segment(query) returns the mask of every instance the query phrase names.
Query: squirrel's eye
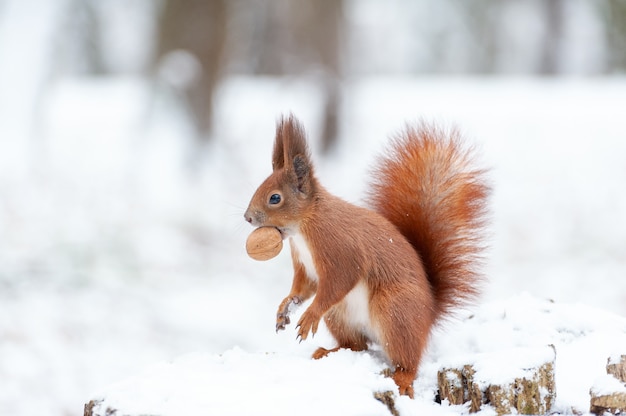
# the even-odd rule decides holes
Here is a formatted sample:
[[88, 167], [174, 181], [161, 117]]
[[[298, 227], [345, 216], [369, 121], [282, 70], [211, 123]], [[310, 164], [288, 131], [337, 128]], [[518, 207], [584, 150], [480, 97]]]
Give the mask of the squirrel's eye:
[[281, 202], [281, 196], [278, 194], [272, 194], [269, 199], [269, 204], [273, 205], [278, 204]]

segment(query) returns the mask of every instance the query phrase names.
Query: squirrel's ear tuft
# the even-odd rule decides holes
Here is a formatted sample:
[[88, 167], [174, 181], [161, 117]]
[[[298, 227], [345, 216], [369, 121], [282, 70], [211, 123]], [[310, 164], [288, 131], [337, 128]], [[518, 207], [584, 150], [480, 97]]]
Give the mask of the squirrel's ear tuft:
[[309, 151], [306, 139], [306, 133], [301, 123], [291, 113], [288, 117], [284, 116], [278, 121], [276, 131], [276, 136], [273, 153], [273, 158], [272, 162], [274, 170], [282, 168], [293, 168], [293, 161], [296, 156], [300, 155], [309, 161], [310, 159]]
[[309, 151], [306, 139], [306, 134], [303, 126], [300, 121], [291, 114], [287, 117], [284, 116], [280, 124], [283, 134], [284, 158], [287, 165], [298, 155], [303, 155], [305, 158], [310, 159], [309, 155]]
[[295, 185], [299, 192], [308, 193], [312, 190], [313, 178], [313, 168], [306, 139], [306, 133], [301, 123], [292, 114], [285, 116], [277, 123], [276, 140], [274, 147], [273, 166], [274, 170], [284, 168], [295, 180]]
[[273, 150], [272, 161], [272, 167], [273, 171], [284, 168], [285, 163], [284, 140], [284, 120], [282, 120], [277, 123], [275, 141]]

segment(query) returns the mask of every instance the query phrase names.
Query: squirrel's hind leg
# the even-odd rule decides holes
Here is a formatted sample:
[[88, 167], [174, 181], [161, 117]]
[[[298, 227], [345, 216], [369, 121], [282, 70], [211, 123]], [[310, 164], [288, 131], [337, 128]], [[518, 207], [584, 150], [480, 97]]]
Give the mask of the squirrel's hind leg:
[[312, 358], [315, 359], [320, 359], [325, 357], [329, 354], [340, 350], [341, 349], [349, 349], [353, 351], [362, 351], [367, 349], [367, 344], [362, 345], [358, 345], [354, 344], [355, 345], [349, 345], [339, 346], [331, 349], [327, 349], [322, 347], [317, 348], [315, 352], [313, 353]]
[[413, 383], [415, 379], [417, 374], [417, 368], [408, 369], [397, 367], [392, 377], [398, 387], [400, 395], [406, 395], [413, 399], [414, 397], [414, 392]]
[[[412, 398], [414, 394], [413, 383], [416, 378], [422, 355], [428, 340], [434, 314], [430, 305], [429, 298], [420, 293], [423, 289], [417, 285], [411, 290], [406, 290], [401, 293], [392, 290], [386, 291], [379, 291], [371, 303], [372, 311], [379, 328], [382, 328], [379, 343], [392, 363], [395, 370], [392, 377], [398, 387], [400, 394], [407, 395]], [[389, 310], [403, 312], [400, 314], [388, 314]], [[427, 299], [424, 303], [415, 302], [414, 299]]]

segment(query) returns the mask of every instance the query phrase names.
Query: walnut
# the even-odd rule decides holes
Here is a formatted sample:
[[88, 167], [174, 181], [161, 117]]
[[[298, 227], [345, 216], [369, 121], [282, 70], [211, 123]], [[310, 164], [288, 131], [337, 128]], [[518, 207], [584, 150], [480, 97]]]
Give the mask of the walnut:
[[246, 242], [246, 250], [248, 254], [253, 260], [264, 261], [274, 258], [279, 254], [283, 247], [282, 236], [279, 230], [273, 227], [261, 227], [254, 230], [249, 236]]

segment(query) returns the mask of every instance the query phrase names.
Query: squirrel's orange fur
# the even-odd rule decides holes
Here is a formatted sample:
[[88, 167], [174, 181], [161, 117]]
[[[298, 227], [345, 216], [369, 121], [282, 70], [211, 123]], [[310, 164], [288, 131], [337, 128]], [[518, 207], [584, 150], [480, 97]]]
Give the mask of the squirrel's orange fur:
[[329, 193], [316, 179], [302, 125], [291, 115], [278, 122], [272, 160], [273, 172], [256, 191], [245, 214], [246, 220], [255, 226], [272, 226], [279, 229], [284, 238], [289, 238], [294, 268], [294, 276], [291, 291], [278, 308], [276, 330], [283, 329], [289, 322], [289, 309], [292, 304], [298, 304], [315, 295], [314, 299], [298, 323], [298, 336], [304, 341], [310, 332], [315, 333], [322, 318], [339, 345], [330, 351], [320, 347], [312, 357], [320, 358], [340, 348], [363, 350], [372, 342], [381, 346], [395, 368], [393, 377], [401, 394], [413, 395], [413, 382], [433, 324], [477, 295], [480, 277], [476, 269], [481, 247], [480, 243], [488, 188], [483, 178], [485, 172], [474, 168], [470, 151], [464, 150], [457, 130], [448, 131], [423, 123], [416, 127], [408, 127], [395, 140], [389, 153], [379, 161], [369, 193], [370, 209], [351, 204]]

